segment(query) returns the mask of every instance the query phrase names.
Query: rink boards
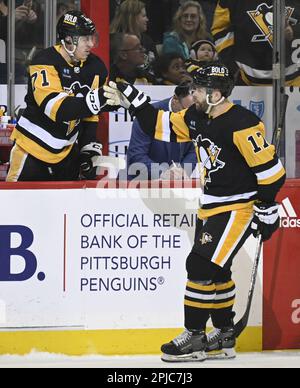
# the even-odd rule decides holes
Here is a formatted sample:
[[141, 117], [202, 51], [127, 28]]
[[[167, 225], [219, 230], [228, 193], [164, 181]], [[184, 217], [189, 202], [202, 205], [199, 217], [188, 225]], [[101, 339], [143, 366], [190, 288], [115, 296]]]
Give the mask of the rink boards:
[[[185, 259], [192, 245], [200, 188], [154, 188], [150, 189], [86, 187], [83, 182], [66, 185], [46, 183], [41, 186], [33, 184], [9, 184], [10, 190], [0, 190], [0, 198], [2, 206], [0, 232], [0, 353], [12, 353], [23, 354], [33, 350], [70, 354], [159, 354], [160, 345], [181, 331], [183, 324], [183, 297], [185, 286]], [[237, 317], [243, 313], [248, 290], [256, 241], [251, 237], [239, 254], [234, 267], [234, 277], [238, 291], [236, 305]], [[262, 269], [260, 269], [249, 327], [239, 343], [240, 350], [260, 350], [262, 346]]]

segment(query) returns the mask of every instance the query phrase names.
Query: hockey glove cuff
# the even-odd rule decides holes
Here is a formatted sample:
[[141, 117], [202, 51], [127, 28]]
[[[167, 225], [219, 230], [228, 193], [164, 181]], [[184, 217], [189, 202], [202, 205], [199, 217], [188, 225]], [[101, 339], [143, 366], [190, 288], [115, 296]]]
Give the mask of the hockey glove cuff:
[[96, 178], [97, 160], [98, 158], [102, 156], [102, 144], [94, 142], [86, 145], [81, 149], [80, 154], [80, 175], [82, 179], [87, 179], [92, 180]]
[[133, 86], [125, 83], [115, 83], [110, 81], [108, 86], [104, 86], [104, 91], [105, 91], [104, 95], [107, 99], [107, 104], [114, 106], [115, 105], [119, 105], [129, 110], [130, 114], [133, 115], [139, 110], [142, 109], [150, 102], [150, 98], [140, 91]]
[[100, 112], [107, 104], [106, 98], [104, 96], [104, 92], [103, 88], [98, 88], [100, 89], [95, 89], [88, 92], [86, 96], [86, 103], [88, 107], [88, 108], [93, 115], [98, 115]]
[[279, 228], [280, 220], [278, 211], [279, 207], [278, 203], [274, 202], [272, 203], [258, 202], [254, 204], [254, 217], [251, 226], [253, 230], [253, 235], [256, 237], [258, 233], [260, 233], [263, 241], [270, 239], [273, 233]]

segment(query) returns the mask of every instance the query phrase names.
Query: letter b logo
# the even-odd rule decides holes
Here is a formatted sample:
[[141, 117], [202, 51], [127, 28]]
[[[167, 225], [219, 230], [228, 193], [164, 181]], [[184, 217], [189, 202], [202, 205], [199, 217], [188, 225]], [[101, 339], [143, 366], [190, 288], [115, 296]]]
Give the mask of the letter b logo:
[[[24, 281], [30, 278], [35, 274], [37, 267], [37, 260], [35, 256], [28, 248], [32, 245], [34, 237], [32, 230], [25, 226], [15, 225], [11, 225], [9, 226], [0, 226], [0, 281]], [[22, 272], [16, 273], [12, 273], [12, 264], [13, 256], [17, 256], [24, 261], [24, 268]], [[21, 241], [16, 247], [12, 247], [12, 235], [17, 234]]]

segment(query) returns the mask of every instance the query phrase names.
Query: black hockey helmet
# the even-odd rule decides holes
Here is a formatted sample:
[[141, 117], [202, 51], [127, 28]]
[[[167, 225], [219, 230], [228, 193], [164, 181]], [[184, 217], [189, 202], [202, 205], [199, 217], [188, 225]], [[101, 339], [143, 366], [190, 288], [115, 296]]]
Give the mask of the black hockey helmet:
[[234, 79], [229, 69], [224, 65], [218, 62], [212, 62], [206, 65], [201, 68], [197, 69], [192, 73], [193, 79], [193, 83], [196, 88], [197, 86], [204, 87], [210, 89], [218, 89], [226, 99], [230, 95], [233, 89], [234, 85]]
[[62, 15], [59, 20], [57, 26], [57, 32], [59, 40], [64, 40], [68, 36], [81, 36], [94, 35], [96, 32], [96, 28], [94, 22], [81, 12], [76, 10], [71, 10]]

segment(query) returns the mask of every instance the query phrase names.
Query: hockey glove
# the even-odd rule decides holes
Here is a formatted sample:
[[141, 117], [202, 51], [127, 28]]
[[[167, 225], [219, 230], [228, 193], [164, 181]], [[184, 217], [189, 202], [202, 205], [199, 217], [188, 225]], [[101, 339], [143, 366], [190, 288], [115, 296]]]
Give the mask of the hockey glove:
[[97, 159], [102, 156], [102, 144], [94, 142], [86, 145], [81, 149], [80, 154], [80, 177], [83, 179], [87, 179], [92, 180], [96, 178], [96, 171], [98, 163], [97, 164]]
[[89, 91], [86, 96], [86, 103], [92, 115], [98, 115], [101, 111], [107, 104], [106, 98], [104, 96], [104, 91], [102, 87], [101, 88], [92, 90]]
[[260, 202], [254, 203], [254, 217], [251, 226], [253, 230], [253, 235], [256, 237], [259, 231], [262, 237], [262, 240], [265, 241], [271, 238], [272, 234], [279, 228], [280, 220], [278, 210], [279, 206], [276, 202], [270, 203]]
[[124, 83], [115, 83], [110, 81], [108, 86], [104, 86], [104, 95], [107, 99], [107, 104], [114, 106], [121, 106], [129, 110], [131, 115], [135, 115], [136, 111], [141, 109], [147, 105], [151, 99], [142, 92], [137, 89], [132, 85]]

